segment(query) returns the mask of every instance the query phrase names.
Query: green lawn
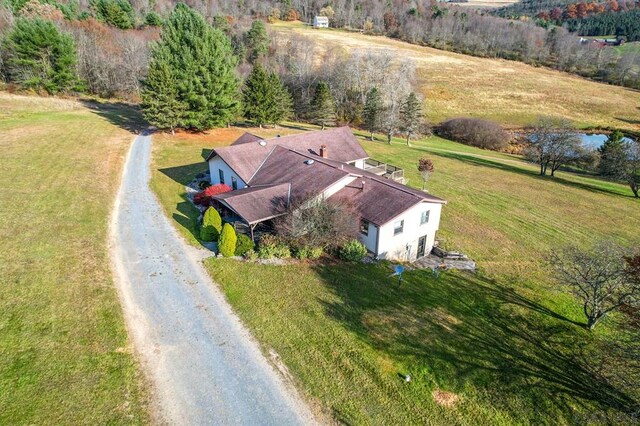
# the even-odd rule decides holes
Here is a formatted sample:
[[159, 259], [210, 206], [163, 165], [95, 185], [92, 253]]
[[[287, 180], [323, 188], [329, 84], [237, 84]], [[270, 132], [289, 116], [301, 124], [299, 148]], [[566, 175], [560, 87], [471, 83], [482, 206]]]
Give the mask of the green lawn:
[[142, 383], [127, 336], [116, 291], [112, 281], [107, 248], [108, 220], [124, 157], [133, 135], [112, 123], [126, 126], [133, 118], [117, 109], [92, 112], [80, 103], [66, 100], [15, 96], [0, 92], [0, 242], [0, 424], [138, 424], [148, 422]]
[[[601, 348], [617, 338], [639, 338], [637, 329], [625, 330], [619, 325], [622, 315], [611, 317], [591, 333], [583, 329], [581, 308], [572, 297], [556, 291], [542, 260], [551, 248], [570, 244], [587, 245], [601, 238], [612, 238], [627, 245], [639, 243], [640, 203], [625, 186], [582, 175], [559, 171], [555, 178], [537, 176], [535, 167], [516, 156], [477, 149], [434, 137], [418, 141], [408, 148], [399, 138], [392, 145], [364, 140], [360, 132], [355, 132], [371, 157], [403, 167], [410, 186], [422, 185], [415, 166], [422, 155], [433, 159], [436, 170], [426, 186], [430, 192], [449, 201], [444, 208], [439, 238], [448, 247], [464, 251], [479, 263], [479, 274], [445, 273], [435, 280], [430, 271], [407, 272], [402, 288], [394, 284], [389, 265], [304, 264], [282, 267], [209, 259], [207, 268], [266, 351], [272, 348], [280, 355], [306, 396], [338, 419], [353, 424], [392, 424], [415, 423], [446, 424], [573, 424], [575, 416], [606, 415], [616, 418], [640, 401], [639, 389], [628, 389], [610, 377], [625, 370], [607, 365], [600, 376], [593, 374], [589, 361], [600, 361]], [[156, 136], [154, 184], [168, 214], [173, 215], [184, 235], [189, 236], [194, 225], [184, 226], [190, 215], [182, 203], [183, 184], [207, 166], [200, 160], [209, 148], [230, 143], [245, 130], [268, 135], [301, 131], [298, 127], [273, 130], [228, 128], [203, 135]], [[451, 392], [461, 399], [451, 408], [436, 404], [433, 391]], [[405, 384], [398, 374], [410, 374], [414, 380]]]

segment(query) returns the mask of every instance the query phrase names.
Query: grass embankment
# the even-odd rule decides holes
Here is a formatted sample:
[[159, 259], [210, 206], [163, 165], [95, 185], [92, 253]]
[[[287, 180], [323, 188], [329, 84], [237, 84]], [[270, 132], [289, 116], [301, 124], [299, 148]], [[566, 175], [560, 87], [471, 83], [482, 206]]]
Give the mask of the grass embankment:
[[281, 22], [269, 27], [284, 38], [299, 34], [310, 37], [317, 43], [319, 51], [333, 49], [343, 49], [347, 51], [367, 49], [390, 52], [398, 61], [408, 59], [415, 62], [420, 90], [426, 99], [425, 111], [430, 123], [438, 123], [452, 117], [469, 116], [490, 119], [509, 127], [518, 127], [531, 123], [541, 114], [566, 118], [585, 128], [608, 127], [640, 131], [640, 92], [619, 87], [595, 82], [570, 74], [513, 61], [475, 57], [414, 45], [389, 38], [331, 29], [315, 30], [300, 23]]
[[[429, 191], [450, 201], [444, 210], [439, 237], [451, 248], [463, 250], [479, 262], [479, 276], [448, 272], [436, 279], [427, 271], [409, 271], [401, 288], [396, 287], [388, 265], [302, 265], [275, 267], [212, 259], [206, 265], [230, 301], [264, 347], [276, 349], [308, 397], [321, 403], [331, 414], [349, 423], [390, 423], [477, 424], [481, 422], [508, 424], [571, 424], [576, 413], [583, 415], [629, 409], [631, 396], [589, 373], [589, 354], [597, 351], [603, 341], [621, 334], [614, 316], [591, 334], [581, 328], [581, 309], [573, 298], [554, 290], [542, 263], [544, 255], [553, 247], [574, 243], [585, 245], [606, 236], [627, 244], [637, 241], [640, 206], [625, 186], [561, 171], [556, 178], [536, 176], [536, 168], [516, 156], [481, 150], [434, 137], [407, 146], [395, 139], [393, 145], [367, 141], [356, 131], [370, 156], [403, 167], [410, 185], [421, 186], [415, 166], [419, 157], [426, 155], [435, 162], [436, 171], [427, 184]], [[229, 143], [246, 130], [266, 136], [302, 131], [297, 127], [274, 130], [232, 128], [199, 135], [156, 136], [155, 168], [153, 182], [169, 215], [179, 214], [183, 184], [207, 167], [201, 160], [205, 150]], [[449, 391], [461, 398], [451, 409], [439, 405], [440, 396], [433, 391]], [[190, 232], [181, 218], [177, 222], [185, 236]], [[411, 374], [412, 382], [403, 383], [398, 374]]]
[[13, 96], [0, 92], [0, 218], [0, 313], [0, 424], [134, 424], [147, 422], [142, 385], [128, 340], [116, 291], [112, 280], [107, 249], [108, 220], [124, 157], [133, 135], [110, 122], [126, 125], [132, 117], [122, 115], [115, 109], [102, 116], [73, 101]]

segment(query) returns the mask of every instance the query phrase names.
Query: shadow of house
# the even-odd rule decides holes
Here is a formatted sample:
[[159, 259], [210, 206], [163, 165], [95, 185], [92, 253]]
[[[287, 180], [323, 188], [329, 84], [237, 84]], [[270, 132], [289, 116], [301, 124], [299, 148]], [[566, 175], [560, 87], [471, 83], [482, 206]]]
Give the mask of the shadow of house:
[[199, 174], [207, 171], [206, 163], [198, 162], [199, 163], [194, 163], [180, 166], [164, 168], [157, 170], [159, 171], [176, 182], [186, 186], [188, 184]]
[[173, 213], [172, 218], [190, 232], [197, 240], [200, 240], [199, 223], [198, 218], [199, 220], [200, 213], [187, 198], [185, 194], [182, 194], [183, 201], [177, 204], [176, 208], [179, 213]]
[[101, 102], [91, 99], [81, 99], [80, 102], [86, 107], [96, 114], [106, 119], [111, 123], [128, 131], [134, 133], [144, 133], [149, 125], [143, 117], [140, 107], [121, 102]]
[[572, 422], [577, 406], [587, 411], [596, 409], [616, 413], [630, 413], [639, 408], [639, 401], [617, 388], [600, 374], [595, 360], [589, 358], [592, 351], [588, 332], [574, 326], [575, 322], [562, 316], [508, 288], [479, 276], [460, 273], [445, 273], [436, 278], [428, 271], [418, 270], [405, 273], [403, 284], [399, 286], [385, 266], [377, 266], [373, 274], [370, 266], [352, 265], [347, 268], [320, 265], [315, 270], [338, 299], [320, 300], [326, 313], [373, 347], [406, 365], [412, 377], [455, 392], [463, 392], [470, 387], [480, 390], [476, 398], [487, 399], [490, 405], [510, 413], [513, 418], [536, 423], [541, 415], [550, 419], [563, 418]]

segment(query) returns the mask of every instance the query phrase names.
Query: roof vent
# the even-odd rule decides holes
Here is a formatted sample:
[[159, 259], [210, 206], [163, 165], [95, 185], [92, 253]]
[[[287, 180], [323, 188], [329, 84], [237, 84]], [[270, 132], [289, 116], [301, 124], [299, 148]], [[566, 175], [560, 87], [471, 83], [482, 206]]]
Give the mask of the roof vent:
[[259, 145], [264, 147], [267, 144], [266, 141], [262, 140], [259, 142]]
[[313, 159], [309, 159], [304, 161], [305, 164], [310, 165], [314, 163], [314, 160]]

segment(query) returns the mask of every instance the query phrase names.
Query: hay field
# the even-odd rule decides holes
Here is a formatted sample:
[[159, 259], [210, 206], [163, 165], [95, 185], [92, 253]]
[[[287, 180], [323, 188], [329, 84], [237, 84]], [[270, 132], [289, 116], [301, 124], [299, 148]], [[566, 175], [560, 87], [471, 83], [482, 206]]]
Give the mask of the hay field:
[[481, 58], [419, 46], [379, 36], [374, 36], [336, 30], [315, 30], [299, 23], [279, 23], [270, 26], [271, 30], [284, 36], [298, 34], [311, 37], [319, 43], [319, 49], [367, 49], [392, 52], [400, 59], [415, 60], [421, 91], [426, 98], [425, 110], [428, 118], [433, 124], [452, 117], [469, 116], [491, 119], [510, 127], [519, 127], [533, 121], [538, 115], [546, 115], [563, 117], [571, 120], [581, 127], [612, 127], [640, 131], [640, 91], [599, 83], [566, 73], [507, 60]]

